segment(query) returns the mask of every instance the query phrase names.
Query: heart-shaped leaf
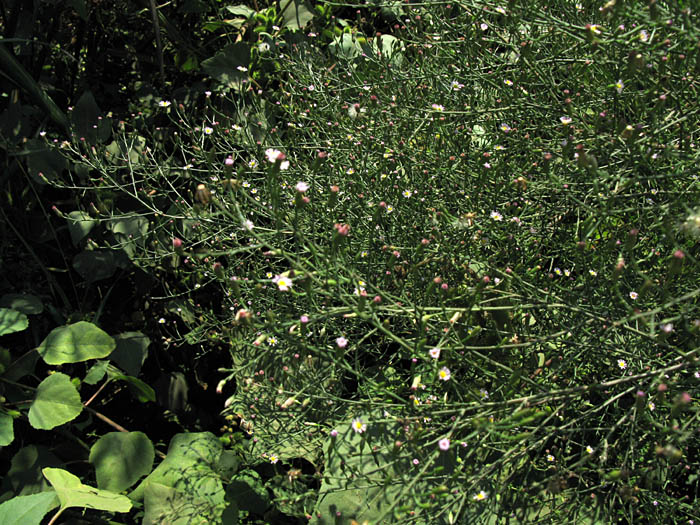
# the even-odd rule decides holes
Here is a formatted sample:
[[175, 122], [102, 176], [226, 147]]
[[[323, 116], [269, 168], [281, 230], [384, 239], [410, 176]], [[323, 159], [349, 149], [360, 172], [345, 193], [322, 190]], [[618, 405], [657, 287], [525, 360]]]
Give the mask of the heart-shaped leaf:
[[99, 359], [107, 356], [116, 348], [116, 343], [113, 338], [92, 323], [81, 321], [77, 323], [57, 328], [51, 331], [38, 348], [39, 354], [48, 365], [56, 365], [86, 361], [90, 359]]
[[67, 221], [68, 229], [74, 246], [77, 246], [80, 241], [87, 235], [98, 222], [97, 220], [92, 219], [88, 213], [81, 211], [73, 211], [68, 214]]
[[56, 373], [49, 376], [40, 383], [37, 389], [35, 397], [29, 409], [29, 422], [36, 429], [48, 430], [72, 420], [82, 412], [83, 406], [78, 392], [68, 376], [62, 373]]
[[108, 491], [82, 484], [78, 477], [65, 470], [56, 468], [46, 468], [41, 471], [55, 489], [61, 504], [61, 508], [67, 508], [76, 507], [89, 508], [111, 512], [128, 512], [132, 506], [131, 501], [125, 496]]
[[89, 460], [95, 467], [98, 488], [116, 492], [120, 492], [132, 486], [138, 479], [151, 471], [155, 456], [154, 447], [146, 435], [141, 432], [111, 432], [101, 437], [93, 446], [90, 452]]

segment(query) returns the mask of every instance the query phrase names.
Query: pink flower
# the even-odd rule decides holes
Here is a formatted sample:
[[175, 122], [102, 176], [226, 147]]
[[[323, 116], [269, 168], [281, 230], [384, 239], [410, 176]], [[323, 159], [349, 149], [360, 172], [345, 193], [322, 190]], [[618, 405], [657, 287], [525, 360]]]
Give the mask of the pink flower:
[[339, 348], [344, 348], [347, 346], [348, 342], [348, 340], [344, 337], [341, 336], [336, 339], [336, 343]]
[[450, 441], [448, 438], [444, 438], [439, 441], [439, 449], [443, 451], [445, 451], [449, 450], [450, 446]]
[[441, 349], [437, 347], [430, 349], [429, 351], [430, 357], [432, 357], [434, 359], [439, 359], [441, 351]]
[[300, 181], [295, 185], [296, 190], [300, 193], [304, 193], [305, 192], [309, 189], [309, 185], [306, 182]]

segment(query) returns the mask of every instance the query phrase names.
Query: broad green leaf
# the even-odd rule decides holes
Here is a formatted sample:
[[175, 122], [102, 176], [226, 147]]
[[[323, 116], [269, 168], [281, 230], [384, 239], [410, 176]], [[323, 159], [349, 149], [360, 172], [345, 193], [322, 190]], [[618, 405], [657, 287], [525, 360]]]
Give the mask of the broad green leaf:
[[71, 114], [71, 120], [74, 132], [80, 138], [84, 138], [87, 143], [91, 145], [108, 140], [111, 134], [111, 119], [107, 118], [101, 118], [101, 112], [96, 102], [94, 97], [90, 91], [86, 91], [77, 102]]
[[5, 294], [0, 299], [0, 307], [13, 309], [28, 315], [36, 315], [42, 313], [43, 309], [43, 303], [37, 296], [29, 294]]
[[28, 171], [33, 180], [39, 184], [44, 184], [51, 182], [60, 177], [62, 173], [67, 167], [66, 159], [57, 151], [53, 149], [49, 149], [46, 144], [38, 140], [31, 139], [25, 146], [28, 151], [27, 158], [27, 165]]
[[82, 382], [90, 385], [94, 385], [98, 383], [106, 375], [109, 365], [109, 361], [105, 360], [103, 361], [99, 361], [92, 366], [88, 371], [85, 376]]
[[142, 525], [161, 525], [165, 523], [169, 525], [207, 525], [212, 522], [208, 517], [200, 514], [196, 506], [186, 491], [177, 489], [156, 483], [149, 483], [145, 489], [144, 500], [144, 514]]
[[28, 320], [25, 314], [13, 309], [4, 308], [0, 308], [0, 336], [25, 330], [28, 326]]
[[225, 9], [232, 14], [237, 15], [243, 16], [246, 18], [248, 18], [254, 14], [255, 14], [255, 10], [247, 6], [243, 5], [237, 5], [235, 6], [226, 6]]
[[140, 478], [151, 472], [155, 456], [154, 447], [146, 435], [141, 432], [110, 432], [101, 437], [92, 447], [89, 456], [89, 462], [95, 466], [97, 483], [99, 488], [116, 492], [120, 492], [130, 487]]
[[77, 254], [73, 259], [73, 267], [78, 273], [82, 277], [90, 283], [111, 277], [115, 272], [118, 266], [116, 258], [116, 254], [114, 250], [86, 250]]
[[79, 242], [86, 236], [87, 236], [92, 229], [99, 221], [92, 219], [87, 212], [79, 211], [73, 211], [68, 214], [67, 219], [67, 224], [73, 245], [78, 246]]
[[237, 68], [248, 68], [250, 64], [250, 48], [246, 43], [240, 42], [226, 45], [220, 52], [218, 52], [215, 56], [203, 61], [201, 65], [205, 72], [220, 82], [231, 88], [239, 89], [243, 86], [243, 81], [248, 79], [248, 73]]
[[361, 46], [355, 41], [351, 35], [347, 33], [345, 33], [335, 38], [328, 46], [330, 52], [335, 56], [340, 58], [351, 59], [359, 55], [362, 51]]
[[38, 386], [34, 400], [29, 408], [29, 421], [33, 428], [48, 430], [72, 420], [82, 412], [83, 406], [78, 392], [68, 376], [62, 373], [55, 373], [44, 379]]
[[140, 379], [134, 377], [121, 374], [110, 374], [110, 377], [114, 380], [119, 380], [127, 382], [129, 388], [141, 403], [149, 402], [155, 402], [157, 398], [155, 390]]
[[57, 328], [51, 331], [38, 348], [39, 354], [48, 365], [56, 365], [86, 361], [90, 359], [99, 359], [107, 356], [116, 348], [116, 343], [112, 337], [93, 324], [85, 321], [81, 321], [77, 323]]
[[46, 467], [58, 467], [62, 465], [62, 461], [57, 457], [46, 447], [39, 445], [28, 445], [17, 452], [12, 458], [10, 467], [5, 476], [5, 480], [9, 483], [15, 495], [26, 495], [33, 494], [50, 490], [50, 486], [42, 474], [42, 469]]
[[14, 426], [13, 428], [14, 418], [10, 415], [4, 412], [0, 412], [0, 447], [6, 446], [10, 444], [14, 439]]
[[226, 496], [228, 500], [235, 501], [239, 509], [248, 511], [252, 513], [262, 515], [270, 506], [270, 499], [261, 477], [256, 471], [248, 469], [236, 474], [226, 489]]
[[140, 332], [125, 332], [114, 336], [116, 348], [110, 356], [110, 360], [117, 365], [129, 375], [136, 377], [140, 372], [142, 366], [148, 355], [148, 347], [150, 344], [150, 339], [144, 334]]
[[107, 228], [113, 232], [117, 241], [128, 256], [132, 258], [138, 255], [140, 249], [144, 246], [149, 224], [148, 220], [144, 217], [138, 215], [134, 215], [111, 220], [107, 224]]
[[61, 508], [69, 508], [73, 507], [88, 508], [113, 512], [127, 512], [131, 509], [132, 504], [129, 498], [109, 491], [97, 489], [87, 485], [83, 485], [78, 477], [65, 470], [56, 468], [46, 468], [41, 471], [55, 489], [61, 504]]
[[0, 505], [0, 523], [3, 525], [39, 525], [46, 514], [59, 505], [59, 500], [55, 491], [51, 490], [30, 495], [17, 496], [5, 502]]
[[[214, 497], [223, 501], [224, 490], [221, 486], [219, 477], [216, 472], [223, 449], [221, 442], [209, 431], [199, 433], [184, 433], [176, 434], [171, 440], [166, 457], [144, 481], [130, 494], [130, 498], [136, 501], [142, 500], [144, 496], [144, 489], [148, 483], [156, 483], [175, 488], [189, 491], [193, 497], [202, 498]], [[212, 493], [206, 492], [208, 480], [217, 479], [216, 490]]]
[[5, 370], [0, 374], [6, 379], [10, 381], [16, 381], [29, 374], [34, 372], [36, 363], [40, 356], [34, 351], [26, 352], [7, 365]]
[[313, 11], [308, 7], [306, 3], [300, 0], [281, 0], [283, 22], [283, 26], [293, 31], [304, 28], [313, 18]]

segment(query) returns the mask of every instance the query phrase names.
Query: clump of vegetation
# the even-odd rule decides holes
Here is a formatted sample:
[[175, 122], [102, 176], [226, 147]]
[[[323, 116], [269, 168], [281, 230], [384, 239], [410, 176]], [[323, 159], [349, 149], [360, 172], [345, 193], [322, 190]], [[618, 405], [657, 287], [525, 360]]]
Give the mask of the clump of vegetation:
[[[109, 115], [89, 91], [82, 95], [66, 117], [73, 134], [50, 131], [31, 141], [27, 178], [32, 188], [64, 198], [45, 219], [54, 233], [43, 240], [56, 254], [36, 253], [36, 244], [4, 214], [3, 226], [20, 240], [51, 292], [40, 292], [29, 280], [5, 285], [0, 335], [16, 333], [17, 346], [2, 353], [2, 436], [8, 466], [0, 513], [32, 501], [39, 521], [52, 509], [91, 508], [127, 523], [432, 523], [691, 522], [698, 519], [699, 290], [697, 132], [698, 26], [683, 4], [613, 2], [594, 4], [392, 3], [308, 8], [297, 1], [274, 6], [201, 8], [198, 30], [218, 35], [222, 46], [176, 47], [179, 71], [192, 87], [162, 85], [133, 96], [132, 116]], [[71, 280], [57, 280], [49, 261], [59, 255]], [[19, 444], [13, 427], [32, 437]], [[176, 53], [166, 41], [157, 52]], [[37, 190], [35, 207], [47, 201]]]

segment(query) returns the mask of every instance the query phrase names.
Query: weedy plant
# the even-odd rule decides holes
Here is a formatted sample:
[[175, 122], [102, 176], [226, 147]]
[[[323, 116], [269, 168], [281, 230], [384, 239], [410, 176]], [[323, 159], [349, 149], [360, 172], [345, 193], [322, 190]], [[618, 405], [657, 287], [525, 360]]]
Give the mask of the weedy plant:
[[[363, 5], [351, 30], [322, 33], [280, 30], [266, 17], [256, 46], [231, 45], [207, 68], [221, 82], [197, 100], [162, 99], [151, 113], [101, 136], [95, 104], [87, 98], [73, 112], [94, 112], [85, 125], [95, 133], [55, 143], [72, 168], [63, 187], [85, 191], [84, 207], [64, 216], [67, 227], [84, 232], [82, 258], [73, 262], [89, 276], [110, 266], [135, 265], [164, 283], [158, 326], [163, 348], [196, 348], [196, 359], [225, 355], [227, 363], [204, 373], [221, 397], [217, 407], [227, 420], [219, 437], [226, 446], [233, 443], [247, 468], [225, 467], [219, 442], [198, 433], [175, 439], [165, 459], [131, 495], [154, 523], [172, 498], [191, 510], [203, 503], [212, 521], [236, 514], [241, 520], [298, 519], [315, 523], [525, 523], [598, 522], [693, 523], [699, 516], [698, 333], [698, 115], [699, 32], [695, 13], [681, 2], [611, 2], [601, 7], [590, 2], [504, 3], [475, 2]], [[188, 440], [204, 438], [208, 470], [189, 472]], [[224, 77], [212, 70], [233, 63], [237, 71]], [[261, 17], [246, 10], [246, 25]]]

